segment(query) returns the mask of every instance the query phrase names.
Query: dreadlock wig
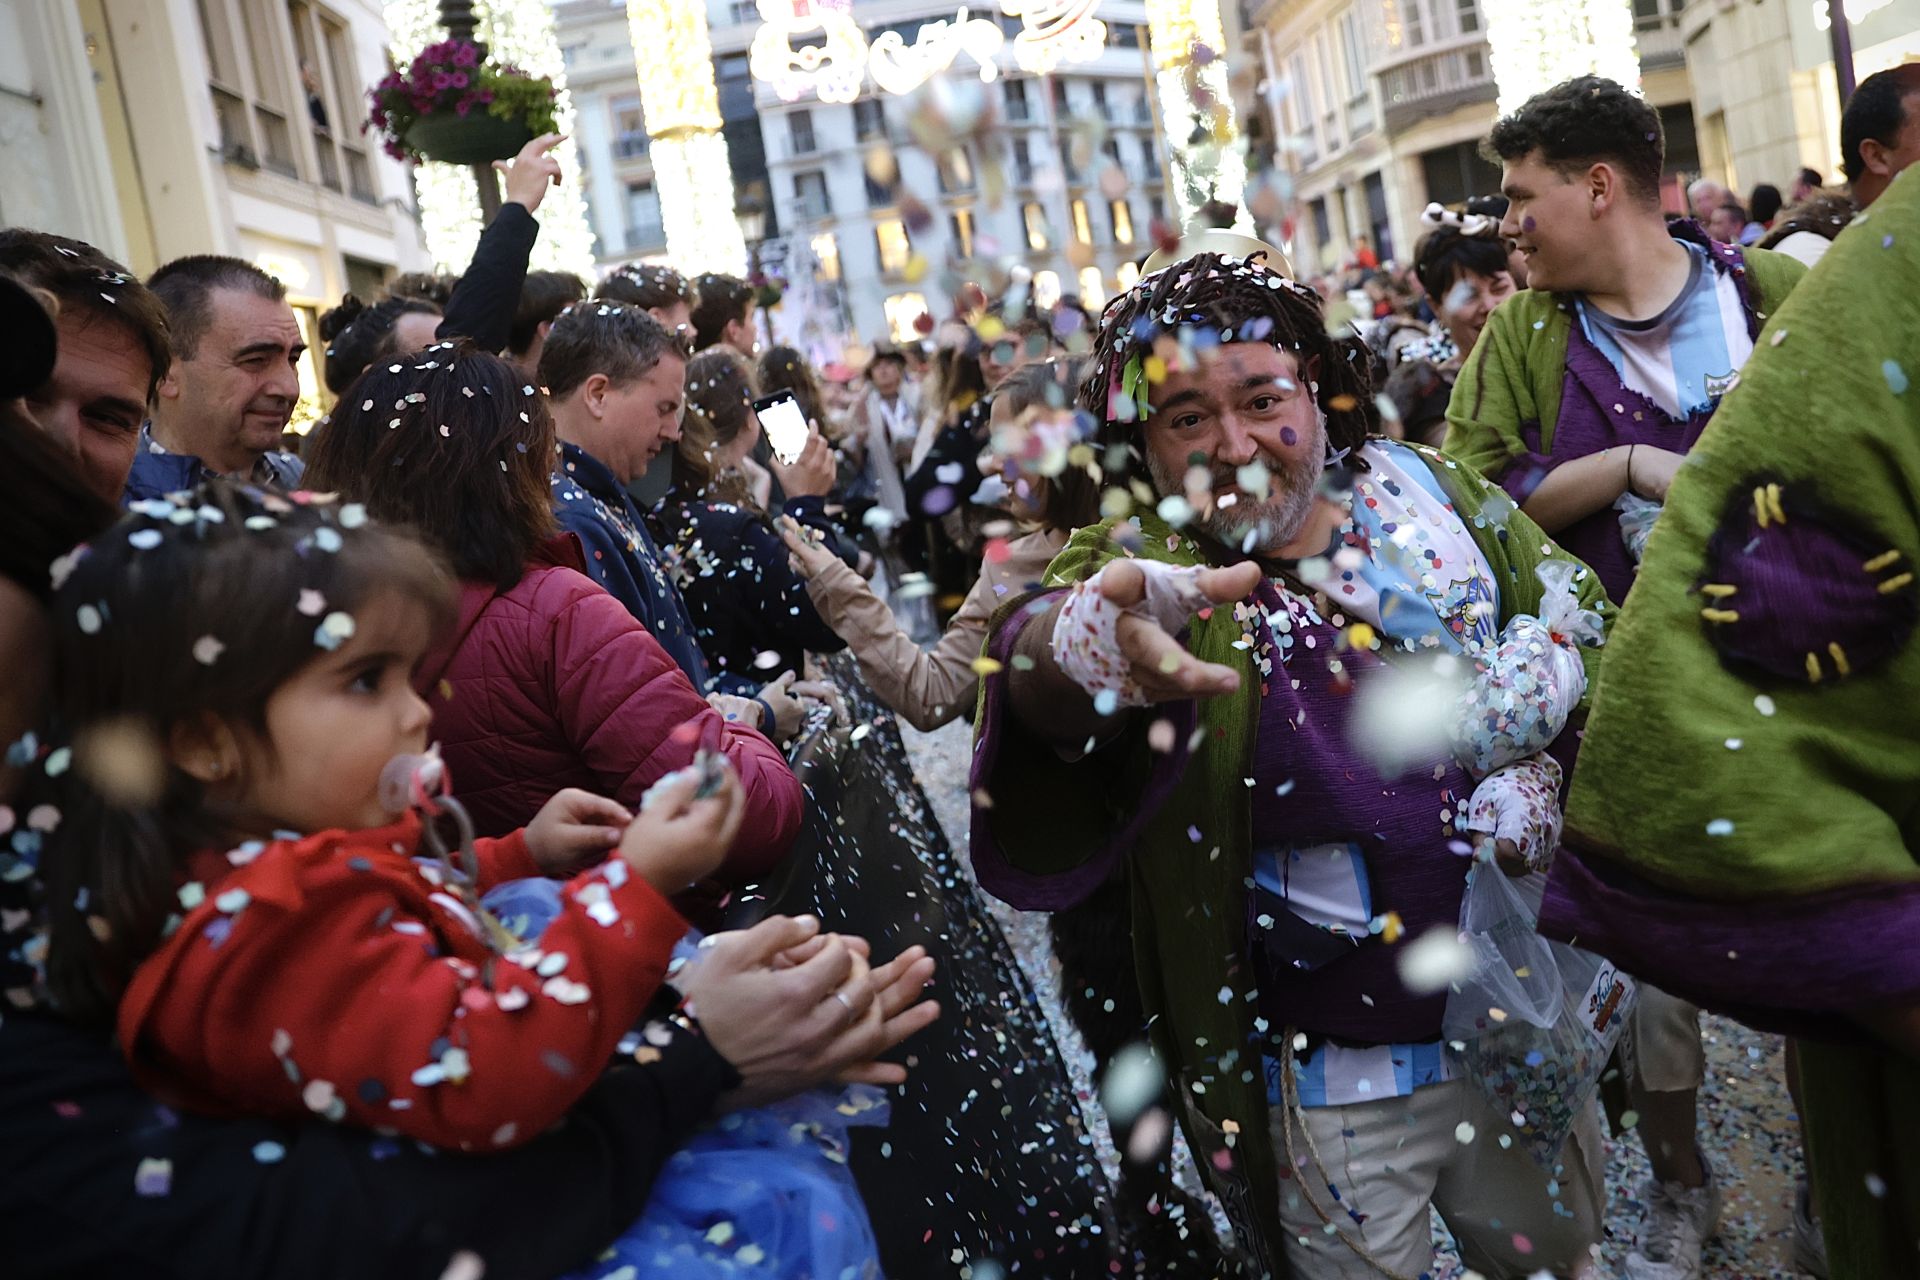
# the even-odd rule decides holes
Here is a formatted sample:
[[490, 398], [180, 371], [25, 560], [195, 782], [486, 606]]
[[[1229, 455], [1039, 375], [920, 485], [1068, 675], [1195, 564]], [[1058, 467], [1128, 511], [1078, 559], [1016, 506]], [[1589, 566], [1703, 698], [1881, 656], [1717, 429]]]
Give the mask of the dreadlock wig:
[[1160, 271], [1115, 297], [1103, 311], [1087, 378], [1080, 390], [1080, 404], [1100, 425], [1096, 441], [1104, 448], [1108, 483], [1147, 479], [1137, 425], [1152, 415], [1154, 390], [1165, 369], [1188, 367], [1224, 344], [1257, 342], [1293, 353], [1303, 375], [1317, 356], [1317, 377], [1307, 388], [1325, 417], [1329, 450], [1349, 456], [1349, 465], [1364, 466], [1356, 452], [1377, 426], [1366, 345], [1356, 336], [1335, 336], [1326, 330], [1320, 299], [1313, 291], [1265, 265], [1263, 253], [1238, 258], [1204, 252]]

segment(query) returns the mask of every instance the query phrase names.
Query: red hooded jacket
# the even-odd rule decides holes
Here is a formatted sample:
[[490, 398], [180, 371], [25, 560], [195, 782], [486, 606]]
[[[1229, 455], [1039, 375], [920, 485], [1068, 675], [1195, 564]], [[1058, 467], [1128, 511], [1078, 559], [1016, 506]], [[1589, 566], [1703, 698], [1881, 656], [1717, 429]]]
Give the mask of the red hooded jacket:
[[453, 792], [466, 805], [481, 835], [499, 835], [525, 825], [557, 790], [572, 786], [608, 796], [633, 809], [647, 788], [670, 771], [689, 766], [701, 748], [720, 750], [732, 764], [746, 792], [746, 815], [720, 877], [735, 884], [749, 881], [778, 863], [802, 822], [803, 790], [778, 749], [758, 732], [726, 719], [706, 702], [651, 634], [620, 602], [583, 574], [578, 541], [563, 536], [548, 543], [518, 583], [503, 592], [485, 583], [463, 582], [458, 623], [424, 659], [414, 683], [433, 709], [433, 730], [449, 768]]
[[[355, 832], [336, 830], [194, 857], [181, 893], [182, 921], [134, 974], [117, 1012], [118, 1035], [137, 1077], [147, 1089], [197, 1112], [296, 1119], [312, 1116], [398, 1132], [444, 1147], [486, 1151], [529, 1140], [557, 1122], [590, 1086], [657, 991], [685, 923], [660, 894], [616, 856], [566, 882], [560, 914], [530, 948], [496, 956], [476, 919], [431, 862], [415, 861], [422, 825], [411, 813], [389, 827]], [[539, 875], [519, 831], [502, 840], [478, 840], [479, 892], [509, 878]]]

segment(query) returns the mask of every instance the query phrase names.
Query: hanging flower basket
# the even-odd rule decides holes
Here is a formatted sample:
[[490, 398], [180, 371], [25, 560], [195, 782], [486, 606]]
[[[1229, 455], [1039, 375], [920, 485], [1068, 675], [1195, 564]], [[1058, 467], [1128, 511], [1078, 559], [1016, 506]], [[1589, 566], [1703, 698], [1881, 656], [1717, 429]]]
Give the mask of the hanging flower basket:
[[405, 71], [393, 71], [368, 94], [373, 108], [364, 128], [378, 131], [388, 155], [404, 160], [429, 160], [458, 164], [479, 164], [513, 157], [529, 140], [555, 129], [555, 91], [549, 78], [531, 76], [514, 66], [484, 63], [479, 46], [468, 40], [447, 40], [424, 48]]

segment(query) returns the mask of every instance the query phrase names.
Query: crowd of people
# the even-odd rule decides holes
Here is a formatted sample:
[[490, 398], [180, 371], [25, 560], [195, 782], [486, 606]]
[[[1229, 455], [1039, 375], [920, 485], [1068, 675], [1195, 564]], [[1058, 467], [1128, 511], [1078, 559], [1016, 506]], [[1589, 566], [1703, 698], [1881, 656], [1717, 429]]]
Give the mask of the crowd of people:
[[[1700, 1278], [1726, 1185], [1699, 1143], [1703, 1007], [1786, 1034], [1809, 1171], [1793, 1203], [1796, 1262], [1834, 1280], [1920, 1275], [1920, 874], [1913, 827], [1919, 457], [1910, 375], [1920, 375], [1920, 66], [1864, 81], [1841, 124], [1847, 190], [1690, 187], [1691, 219], [1662, 211], [1662, 127], [1640, 96], [1592, 76], [1539, 93], [1492, 129], [1501, 193], [1426, 214], [1408, 272], [1357, 259], [1365, 306], [1298, 278], [1277, 248], [1215, 227], [1162, 246], [1103, 312], [966, 288], [930, 343], [865, 347], [827, 365], [759, 339], [762, 293], [743, 279], [638, 265], [594, 282], [528, 268], [557, 138], [536, 139], [505, 171], [505, 202], [458, 277], [409, 277], [320, 318], [330, 413], [303, 437], [288, 433], [306, 341], [280, 281], [238, 258], [187, 256], [141, 279], [84, 242], [0, 229], [2, 544], [0, 802], [0, 1250], [18, 1275], [1406, 1277], [1435, 1273], [1435, 1214], [1466, 1267], [1483, 1276], [1598, 1277], [1601, 1239], [1628, 1235], [1627, 1280]], [[973, 720], [967, 839], [950, 844], [900, 735]], [[1051, 1022], [982, 894], [1047, 917], [1069, 1021]], [[1653, 1172], [1641, 1222], [1607, 1221], [1603, 1124], [1638, 1134]], [[1098, 1066], [1099, 1098], [1078, 1098], [1066, 1060], [1082, 1043]], [[798, 435], [762, 425], [776, 401], [798, 407]]]

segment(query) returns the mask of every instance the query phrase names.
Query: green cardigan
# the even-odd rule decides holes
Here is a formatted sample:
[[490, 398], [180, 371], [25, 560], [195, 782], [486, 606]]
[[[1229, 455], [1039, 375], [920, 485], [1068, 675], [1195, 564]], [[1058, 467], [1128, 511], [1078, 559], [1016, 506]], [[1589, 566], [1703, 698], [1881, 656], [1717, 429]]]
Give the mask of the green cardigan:
[[[1571, 303], [1562, 295], [1528, 289], [1511, 297], [1494, 309], [1455, 383], [1447, 415], [1450, 427], [1445, 446], [1449, 455], [1492, 478], [1502, 478], [1513, 460], [1529, 452], [1520, 432], [1524, 425], [1539, 423], [1541, 436], [1540, 453], [1550, 453], [1565, 381], [1565, 364], [1573, 319]], [[1776, 312], [1807, 268], [1787, 255], [1749, 248], [1743, 251], [1751, 281], [1757, 293], [1757, 310], [1763, 318]]]
[[[1278, 1042], [1281, 1027], [1257, 1027], [1254, 982], [1245, 935], [1245, 886], [1252, 876], [1248, 775], [1258, 714], [1257, 680], [1230, 607], [1192, 622], [1187, 646], [1197, 657], [1241, 672], [1240, 692], [1198, 702], [1198, 727], [1206, 735], [1162, 808], [1148, 819], [1128, 856], [1135, 950], [1144, 1005], [1201, 1169], [1243, 1229], [1256, 1232], [1271, 1266], [1281, 1275], [1280, 1155], [1272, 1144], [1260, 1045]], [[1002, 673], [983, 683], [977, 731], [994, 739], [995, 760], [986, 781], [992, 807], [975, 812], [976, 861], [983, 830], [1016, 869], [1037, 876], [1058, 873], [1093, 859], [1130, 821], [1158, 758], [1146, 745], [1147, 713], [1116, 742], [1074, 764], [1023, 731], [1010, 711], [989, 717], [988, 684], [1006, 680]], [[1430, 449], [1419, 451], [1466, 522], [1499, 587], [1501, 625], [1517, 614], [1537, 613], [1542, 589], [1534, 569], [1545, 559], [1567, 559], [1503, 492], [1475, 472]], [[1048, 587], [1084, 580], [1110, 561], [1130, 553], [1112, 538], [1120, 519], [1079, 530], [1047, 570]], [[1179, 565], [1204, 564], [1202, 549], [1143, 508], [1128, 519], [1138, 528], [1138, 557]], [[1612, 609], [1593, 573], [1580, 574], [1581, 603], [1611, 619]], [[1022, 600], [999, 609], [991, 628], [1023, 625]], [[1585, 649], [1590, 678], [1599, 653]]]

